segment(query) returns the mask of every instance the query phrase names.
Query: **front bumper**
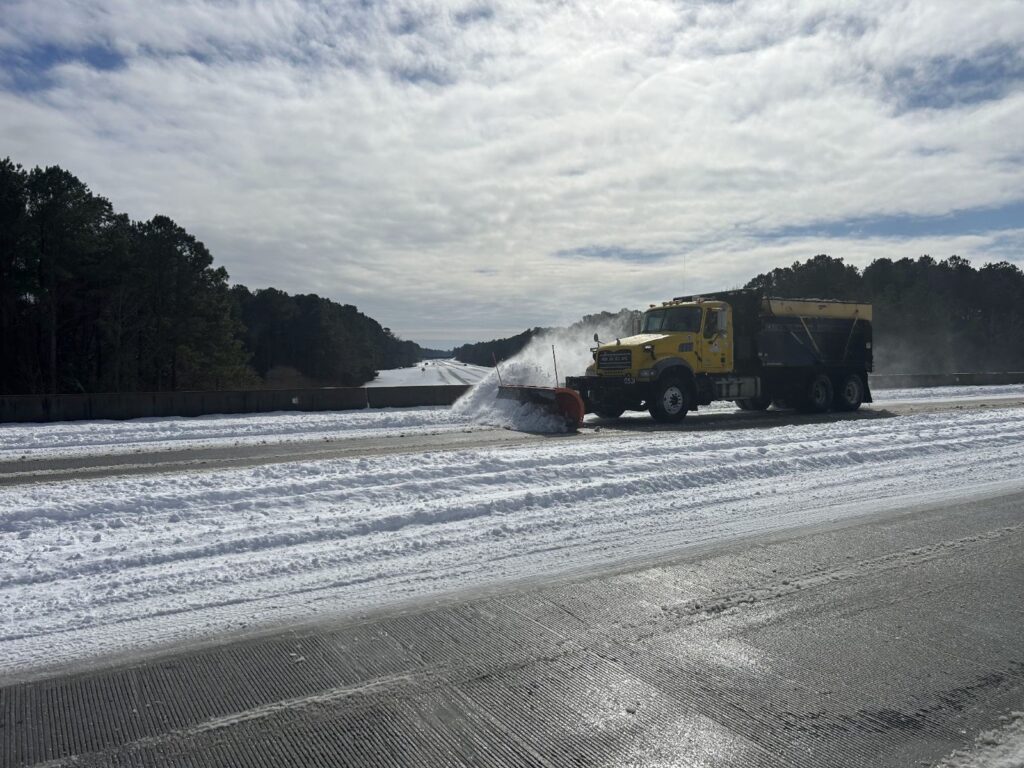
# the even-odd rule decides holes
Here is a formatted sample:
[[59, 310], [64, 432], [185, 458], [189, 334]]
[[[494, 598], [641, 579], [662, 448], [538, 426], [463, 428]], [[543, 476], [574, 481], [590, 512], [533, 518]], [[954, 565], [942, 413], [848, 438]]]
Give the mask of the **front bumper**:
[[588, 413], [603, 408], [610, 410], [620, 408], [631, 410], [640, 409], [642, 403], [648, 399], [649, 383], [638, 381], [630, 376], [605, 376], [590, 375], [579, 377], [567, 377], [566, 386], [580, 393]]

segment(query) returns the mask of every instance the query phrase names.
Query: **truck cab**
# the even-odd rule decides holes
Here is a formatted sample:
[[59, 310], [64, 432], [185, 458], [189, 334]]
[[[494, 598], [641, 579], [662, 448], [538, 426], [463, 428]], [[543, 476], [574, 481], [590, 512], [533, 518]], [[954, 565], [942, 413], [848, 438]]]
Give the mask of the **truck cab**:
[[677, 353], [690, 363], [691, 368], [698, 367], [704, 370], [724, 372], [732, 369], [733, 359], [731, 338], [732, 314], [728, 304], [718, 301], [683, 303], [667, 303], [644, 313], [641, 326], [642, 333], [658, 336], [655, 345], [655, 356], [667, 357]]
[[626, 410], [642, 410], [645, 403], [655, 417], [667, 421], [696, 407], [702, 399], [709, 403], [712, 397], [702, 397], [696, 376], [706, 374], [726, 374], [733, 371], [734, 361], [732, 307], [725, 301], [696, 299], [691, 301], [669, 301], [651, 307], [643, 314], [638, 334], [598, 346], [594, 351], [594, 364], [587, 369], [587, 378], [595, 379], [586, 389], [585, 401], [600, 416], [616, 417]]

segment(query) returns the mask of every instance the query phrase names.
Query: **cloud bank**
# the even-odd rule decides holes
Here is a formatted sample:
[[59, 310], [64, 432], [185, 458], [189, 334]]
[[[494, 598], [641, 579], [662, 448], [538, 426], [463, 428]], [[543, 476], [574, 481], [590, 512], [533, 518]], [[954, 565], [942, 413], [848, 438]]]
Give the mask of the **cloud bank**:
[[205, 241], [236, 282], [326, 295], [356, 305], [407, 338], [440, 346], [571, 321], [590, 311], [641, 305], [685, 292], [737, 286], [759, 272], [825, 251], [860, 266], [880, 256], [961, 255], [976, 262], [1024, 259], [1024, 4], [1018, 0], [863, 2], [772, 0], [724, 2], [406, 2], [354, 3], [109, 0], [7, 0], [0, 22], [0, 153], [26, 164], [62, 164], [137, 219], [164, 212]]

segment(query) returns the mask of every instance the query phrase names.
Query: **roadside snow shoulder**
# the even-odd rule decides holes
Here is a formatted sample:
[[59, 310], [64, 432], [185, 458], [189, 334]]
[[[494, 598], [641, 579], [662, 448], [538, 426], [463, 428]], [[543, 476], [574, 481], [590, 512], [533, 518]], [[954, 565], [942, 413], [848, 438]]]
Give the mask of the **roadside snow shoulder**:
[[239, 415], [215, 415], [189, 418], [173, 417], [119, 421], [60, 422], [49, 424], [0, 424], [0, 461], [10, 461], [96, 455], [121, 455], [135, 453], [263, 444], [386, 437], [415, 433], [431, 434], [472, 429], [473, 424], [454, 416], [449, 408], [436, 407], [319, 412], [279, 412]]
[[1002, 718], [1003, 724], [998, 728], [982, 733], [976, 738], [972, 747], [966, 750], [954, 751], [934, 768], [1024, 768], [1024, 712], [1014, 712]]

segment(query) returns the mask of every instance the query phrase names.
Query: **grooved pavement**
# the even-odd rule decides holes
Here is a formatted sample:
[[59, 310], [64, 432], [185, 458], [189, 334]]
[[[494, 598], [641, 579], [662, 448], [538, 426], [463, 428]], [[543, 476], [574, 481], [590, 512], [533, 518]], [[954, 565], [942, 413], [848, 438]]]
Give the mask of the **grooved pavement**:
[[535, 589], [440, 602], [434, 605], [142, 659], [63, 676], [7, 684], [0, 689], [2, 765], [167, 766], [565, 766], [903, 766], [933, 763], [1024, 703], [1024, 493], [950, 506], [932, 506], [767, 538], [752, 538], [701, 553]]

